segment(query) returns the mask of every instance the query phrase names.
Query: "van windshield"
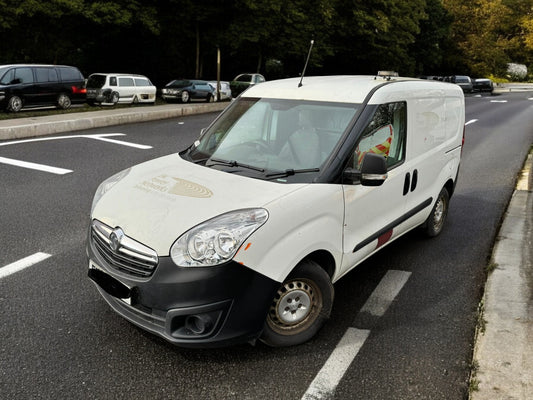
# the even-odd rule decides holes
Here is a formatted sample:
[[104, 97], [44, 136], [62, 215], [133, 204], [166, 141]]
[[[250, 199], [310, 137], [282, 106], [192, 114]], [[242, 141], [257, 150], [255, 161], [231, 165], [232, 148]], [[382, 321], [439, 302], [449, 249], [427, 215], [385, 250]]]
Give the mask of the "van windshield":
[[104, 85], [106, 80], [106, 76], [104, 75], [98, 75], [92, 74], [94, 75], [89, 76], [86, 87], [91, 88], [102, 88]]
[[344, 133], [350, 126], [360, 105], [356, 104], [331, 103], [296, 100], [274, 99], [240, 98], [231, 105], [199, 139], [187, 154], [193, 162], [234, 173], [250, 174], [249, 169], [260, 172], [259, 177], [266, 179], [273, 176], [285, 173], [289, 175], [301, 172], [317, 172], [333, 152]]

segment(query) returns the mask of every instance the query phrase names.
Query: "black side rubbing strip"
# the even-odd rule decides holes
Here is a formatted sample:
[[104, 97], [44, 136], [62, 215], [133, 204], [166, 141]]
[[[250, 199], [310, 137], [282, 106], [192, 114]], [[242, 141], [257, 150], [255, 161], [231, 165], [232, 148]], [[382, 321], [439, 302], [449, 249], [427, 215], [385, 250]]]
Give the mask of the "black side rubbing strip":
[[377, 240], [379, 237], [402, 223], [432, 204], [433, 199], [429, 198], [422, 203], [391, 223], [358, 244], [357, 244], [353, 250], [353, 252], [356, 252], [375, 240]]

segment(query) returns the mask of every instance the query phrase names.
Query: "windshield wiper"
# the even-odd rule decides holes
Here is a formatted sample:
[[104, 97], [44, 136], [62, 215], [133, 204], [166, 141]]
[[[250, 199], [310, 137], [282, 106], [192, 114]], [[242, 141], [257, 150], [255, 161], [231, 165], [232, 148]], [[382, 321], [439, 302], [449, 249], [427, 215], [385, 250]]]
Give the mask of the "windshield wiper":
[[238, 162], [235, 160], [229, 160], [231, 161], [215, 158], [211, 158], [207, 161], [213, 162], [205, 165], [209, 167], [216, 165], [222, 165], [232, 167], [240, 167], [260, 172], [264, 172], [264, 169], [250, 165]]
[[265, 177], [270, 178], [277, 178], [291, 176], [296, 174], [314, 172], [318, 172], [321, 170], [318, 168], [311, 168], [307, 169], [287, 169], [283, 171], [278, 171], [265, 174]]

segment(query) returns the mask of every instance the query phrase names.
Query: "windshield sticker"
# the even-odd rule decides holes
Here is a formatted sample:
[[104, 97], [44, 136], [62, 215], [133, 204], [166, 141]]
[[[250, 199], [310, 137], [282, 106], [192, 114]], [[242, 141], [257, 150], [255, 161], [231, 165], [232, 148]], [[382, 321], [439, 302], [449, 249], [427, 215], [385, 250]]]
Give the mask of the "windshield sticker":
[[200, 185], [193, 182], [165, 175], [161, 175], [136, 185], [135, 187], [146, 192], [155, 192], [188, 197], [203, 198], [208, 198], [213, 196], [212, 191], [203, 186]]

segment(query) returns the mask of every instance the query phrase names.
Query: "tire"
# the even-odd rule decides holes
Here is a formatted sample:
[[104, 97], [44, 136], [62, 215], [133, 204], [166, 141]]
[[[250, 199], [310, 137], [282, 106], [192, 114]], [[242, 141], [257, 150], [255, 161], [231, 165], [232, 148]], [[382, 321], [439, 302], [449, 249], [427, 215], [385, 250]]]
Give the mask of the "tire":
[[116, 92], [112, 92], [110, 96], [110, 103], [113, 103], [111, 104], [116, 105], [118, 103], [119, 99], [119, 94]]
[[8, 101], [7, 106], [7, 110], [11, 112], [19, 112], [22, 108], [23, 104], [22, 99], [18, 96], [12, 96]]
[[449, 194], [446, 188], [443, 188], [439, 194], [436, 201], [434, 206], [430, 214], [425, 222], [422, 226], [422, 230], [427, 237], [434, 237], [440, 234], [444, 226], [448, 211], [449, 207]]
[[304, 260], [292, 272], [278, 290], [273, 300], [266, 319], [264, 329], [260, 340], [269, 346], [278, 347], [291, 346], [301, 344], [311, 339], [320, 329], [329, 317], [332, 309], [334, 294], [334, 289], [329, 275], [316, 262], [309, 260]]
[[182, 103], [188, 103], [190, 100], [190, 95], [188, 91], [183, 91], [180, 98]]
[[57, 99], [57, 107], [64, 110], [70, 108], [72, 103], [70, 98], [67, 94], [63, 93], [59, 95]]

